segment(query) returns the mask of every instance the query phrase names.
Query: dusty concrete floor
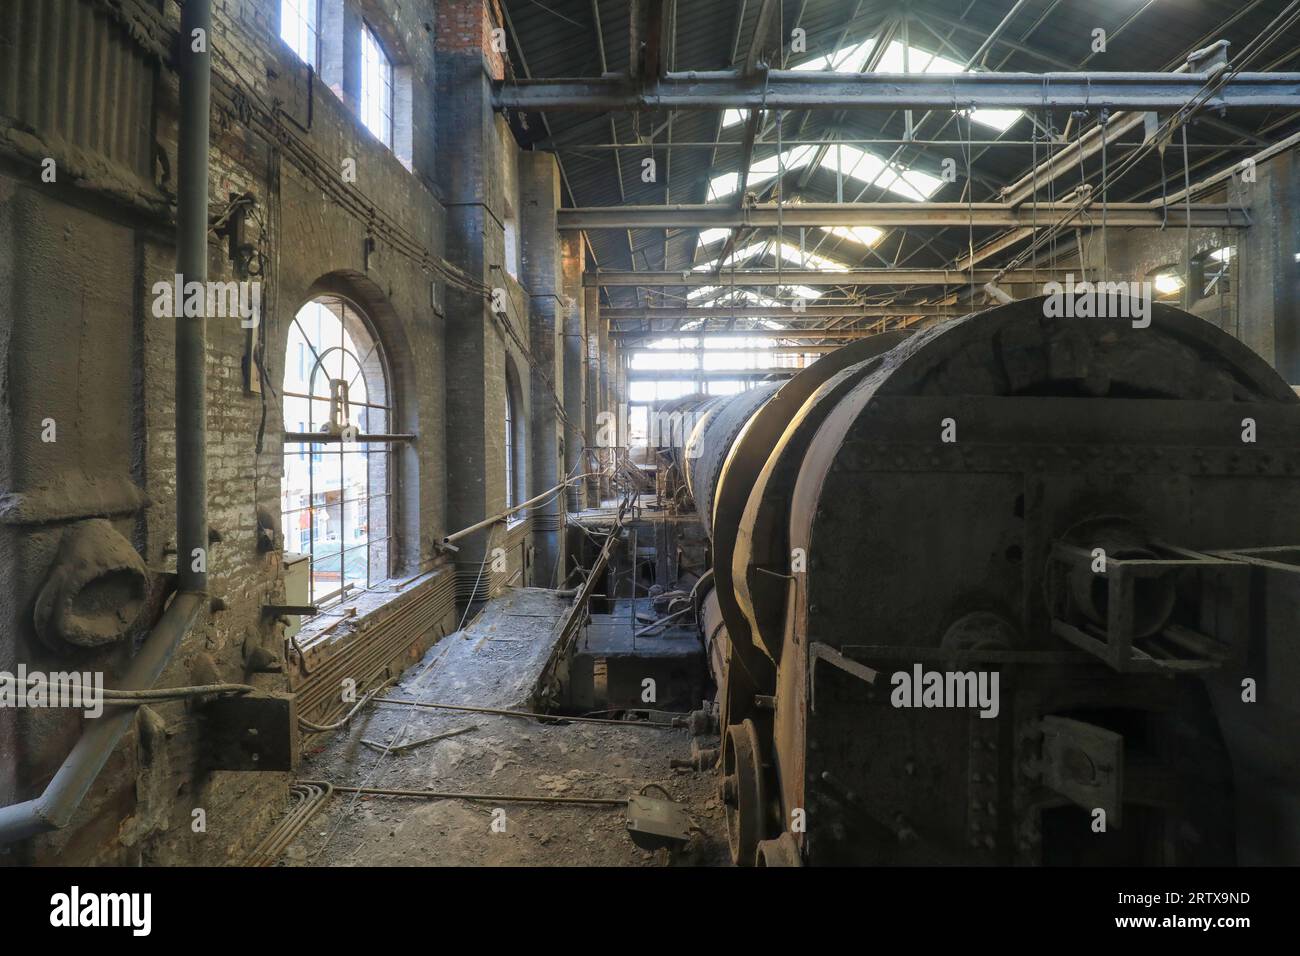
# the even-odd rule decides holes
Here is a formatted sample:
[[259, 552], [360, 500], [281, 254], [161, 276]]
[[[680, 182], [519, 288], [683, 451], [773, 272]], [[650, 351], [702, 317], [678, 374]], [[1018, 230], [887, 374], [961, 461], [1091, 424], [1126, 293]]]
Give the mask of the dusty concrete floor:
[[[728, 863], [724, 821], [716, 793], [716, 774], [669, 770], [669, 758], [690, 756], [689, 732], [574, 724], [546, 725], [511, 718], [421, 711], [410, 721], [410, 739], [474, 724], [478, 730], [384, 757], [357, 742], [360, 736], [385, 741], [385, 729], [398, 727], [410, 708], [379, 704], [374, 717], [361, 723], [341, 746], [334, 744], [305, 761], [301, 778], [358, 783], [389, 789], [422, 789], [499, 794], [625, 797], [651, 782], [662, 784], [687, 810], [696, 828], [690, 845], [675, 854], [641, 851], [628, 837], [622, 808], [564, 806], [336, 795], [285, 852], [284, 865], [597, 866], [718, 865]], [[505, 832], [492, 832], [493, 808], [505, 809]]]
[[[578, 866], [726, 865], [729, 861], [723, 813], [717, 794], [717, 773], [671, 770], [669, 759], [691, 757], [692, 737], [686, 729], [548, 722], [372, 702], [347, 729], [312, 737], [298, 778], [364, 787], [504, 795], [625, 798], [652, 783], [662, 785], [689, 814], [693, 825], [691, 842], [682, 850], [649, 852], [634, 845], [626, 831], [625, 808], [336, 794], [285, 850], [280, 865], [333, 866]], [[543, 606], [551, 596], [522, 589], [483, 616], [480, 624], [442, 640], [383, 697], [525, 710], [531, 675], [545, 658], [543, 644], [550, 639], [549, 630], [527, 621], [546, 616]], [[472, 727], [465, 733], [385, 755], [361, 741], [385, 746]], [[527, 645], [506, 656], [492, 650], [502, 642]], [[494, 828], [494, 811], [505, 810], [504, 832]]]

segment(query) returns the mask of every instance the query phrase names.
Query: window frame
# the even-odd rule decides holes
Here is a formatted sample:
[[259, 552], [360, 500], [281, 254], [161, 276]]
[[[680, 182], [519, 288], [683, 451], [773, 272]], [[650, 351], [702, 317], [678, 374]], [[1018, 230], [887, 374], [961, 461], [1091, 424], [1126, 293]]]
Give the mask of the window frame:
[[[302, 531], [295, 520], [306, 514], [308, 549], [311, 571], [308, 582], [309, 602], [318, 607], [341, 603], [391, 579], [398, 562], [397, 509], [397, 438], [391, 435], [397, 412], [392, 372], [383, 342], [364, 308], [347, 296], [329, 292], [311, 297], [298, 308], [289, 324], [309, 352], [310, 370], [299, 380], [307, 385], [305, 393], [289, 388], [290, 363], [286, 345], [285, 379], [281, 392], [282, 417], [285, 423], [282, 458], [286, 465], [281, 482], [281, 525], [287, 532], [292, 526], [301, 545]], [[314, 433], [328, 416], [328, 411], [317, 417], [319, 403], [328, 403], [328, 391], [317, 395], [317, 375], [329, 382], [328, 355], [342, 351], [357, 366], [351, 384], [361, 379], [365, 386], [365, 397], [347, 396], [350, 414], [362, 408], [368, 419], [375, 411], [383, 415], [382, 437], [356, 442], [295, 440], [290, 437]], [[307, 309], [316, 304], [332, 314], [341, 329], [341, 340], [337, 345], [315, 341], [302, 320]], [[290, 461], [296, 459], [307, 474], [307, 501], [290, 504], [285, 497]], [[317, 476], [332, 466], [335, 455], [339, 461], [337, 498], [317, 502]], [[339, 560], [338, 589], [325, 593], [318, 593], [318, 561]], [[317, 533], [317, 513], [338, 508], [337, 542], [321, 542]], [[347, 457], [360, 455], [365, 466], [365, 485], [362, 495], [349, 494]], [[363, 505], [365, 542], [357, 545], [348, 536], [348, 505]], [[363, 586], [350, 582], [347, 571], [349, 554], [365, 549]], [[301, 423], [301, 412], [290, 413], [288, 402], [305, 402], [306, 423], [295, 433], [287, 425]], [[376, 503], [383, 506], [383, 535], [375, 537]], [[382, 485], [376, 487], [376, 467], [382, 467]], [[347, 357], [339, 365], [346, 375]], [[318, 550], [320, 544], [331, 544], [329, 550]], [[368, 341], [358, 341], [360, 331]], [[383, 393], [376, 399], [377, 385]]]
[[[517, 369], [512, 359], [507, 354], [504, 367], [504, 383], [505, 431], [504, 440], [505, 462], [505, 511], [516, 507], [526, 501], [527, 466], [526, 459], [519, 456], [527, 454], [526, 427], [523, 404], [522, 386]], [[527, 519], [529, 511], [523, 510], [507, 516], [507, 528], [512, 527]]]
[[[363, 126], [390, 151], [395, 151], [396, 110], [396, 83], [394, 59], [389, 53], [379, 32], [372, 27], [368, 21], [363, 20], [360, 29], [360, 44], [361, 48], [359, 102], [358, 116]], [[368, 95], [368, 83], [370, 76], [368, 48], [373, 50], [380, 60], [380, 99], [377, 107], [382, 125], [382, 132], [374, 128], [367, 117], [372, 105]]]
[[[321, 26], [322, 0], [279, 0], [279, 38], [299, 60], [305, 63], [315, 72], [319, 73], [322, 49]], [[305, 27], [311, 38], [311, 59], [304, 59], [301, 53], [285, 36], [285, 21], [286, 7], [292, 7], [296, 15], [295, 21]], [[312, 18], [308, 21], [307, 10], [312, 11]]]

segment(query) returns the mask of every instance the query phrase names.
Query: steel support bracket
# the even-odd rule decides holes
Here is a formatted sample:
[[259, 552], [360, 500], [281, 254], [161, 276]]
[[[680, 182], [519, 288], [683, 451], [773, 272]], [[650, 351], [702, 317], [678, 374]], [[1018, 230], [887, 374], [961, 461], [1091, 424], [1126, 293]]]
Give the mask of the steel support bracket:
[[268, 694], [255, 694], [218, 698], [202, 707], [204, 760], [207, 770], [293, 772], [297, 770], [300, 748], [296, 701], [295, 695], [277, 692]]
[[1118, 828], [1122, 823], [1124, 739], [1122, 735], [1096, 725], [1062, 717], [1047, 715], [1039, 723], [1042, 735], [1040, 761], [1026, 768], [1033, 775], [1040, 777], [1042, 784], [1086, 811], [1104, 810], [1107, 826]]

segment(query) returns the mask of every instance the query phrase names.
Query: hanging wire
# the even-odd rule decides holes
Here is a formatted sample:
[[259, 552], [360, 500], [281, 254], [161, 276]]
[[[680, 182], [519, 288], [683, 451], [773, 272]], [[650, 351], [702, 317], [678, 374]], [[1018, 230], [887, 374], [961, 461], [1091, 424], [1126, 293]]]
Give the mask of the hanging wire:
[[1101, 150], [1102, 177], [1100, 185], [1100, 199], [1102, 210], [1102, 271], [1101, 280], [1109, 279], [1107, 220], [1107, 198], [1109, 185], [1108, 178], [1107, 133], [1107, 125], [1109, 121], [1109, 110], [1103, 109], [1099, 115]]
[[[1032, 161], [1031, 172], [1032, 182], [1031, 235], [1036, 235], [1038, 226], [1037, 208], [1039, 199], [1037, 178], [1039, 125], [1034, 123], [1032, 133]], [[1032, 279], [1036, 290], [1040, 288], [1037, 273], [1037, 258], [1030, 262]]]
[[972, 152], [970, 142], [972, 135], [972, 120], [973, 110], [969, 109], [965, 111], [966, 125], [966, 132], [964, 149], [966, 164], [966, 179], [965, 190], [967, 198], [968, 212], [968, 261], [971, 289], [971, 309], [975, 308], [976, 302], [976, 291], [973, 228], [973, 185]]
[[1187, 141], [1187, 124], [1184, 123], [1181, 130], [1184, 163], [1185, 197], [1186, 220], [1185, 231], [1184, 308], [1190, 310], [1193, 301], [1192, 296], [1192, 275], [1191, 264], [1192, 250], [1190, 165]]

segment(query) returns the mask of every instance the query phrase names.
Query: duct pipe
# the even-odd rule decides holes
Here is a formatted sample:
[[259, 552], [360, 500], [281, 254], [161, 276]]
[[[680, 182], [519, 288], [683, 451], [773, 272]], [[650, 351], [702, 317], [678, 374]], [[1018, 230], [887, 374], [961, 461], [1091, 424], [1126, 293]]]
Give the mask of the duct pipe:
[[[153, 686], [182, 642], [207, 611], [206, 576], [207, 520], [205, 446], [205, 319], [183, 317], [177, 320], [175, 346], [176, 386], [175, 399], [178, 580], [180, 589], [120, 679], [119, 690], [145, 690]], [[211, 0], [187, 0], [183, 7], [180, 58], [180, 115], [177, 271], [188, 281], [206, 282], [207, 194], [210, 96]], [[0, 809], [0, 846], [68, 825], [117, 745], [134, 723], [136, 707], [107, 707], [99, 719], [91, 721], [40, 797]], [[204, 549], [204, 562], [196, 565], [192, 558], [195, 548]]]
[[[177, 272], [183, 276], [183, 283], [198, 282], [207, 287], [208, 169], [210, 101], [211, 0], [187, 0], [182, 10], [180, 71], [179, 184], [177, 219]], [[206, 564], [208, 543], [206, 470], [206, 318], [202, 316], [177, 318], [175, 337], [177, 569], [180, 591], [207, 592]]]
[[[87, 728], [41, 795], [23, 803], [0, 808], [0, 844], [8, 843], [67, 826], [118, 743], [133, 723], [137, 708], [133, 706], [107, 706], [99, 719], [87, 721]], [[181, 593], [176, 596], [132, 662], [118, 687], [127, 690], [145, 690], [151, 688], [182, 641], [206, 606], [206, 596], [194, 593]]]

